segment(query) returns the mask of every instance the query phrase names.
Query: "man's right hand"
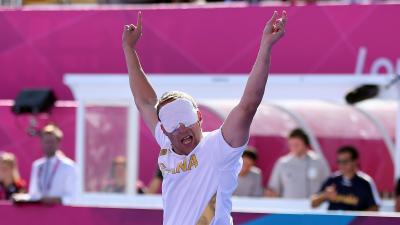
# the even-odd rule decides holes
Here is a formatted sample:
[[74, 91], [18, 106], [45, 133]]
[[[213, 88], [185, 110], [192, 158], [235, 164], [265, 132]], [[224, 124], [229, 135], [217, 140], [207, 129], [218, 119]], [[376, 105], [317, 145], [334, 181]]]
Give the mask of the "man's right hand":
[[329, 200], [330, 201], [335, 201], [337, 197], [337, 193], [335, 185], [330, 185], [332, 186], [329, 186], [325, 189], [324, 194], [325, 199]]
[[331, 185], [327, 187], [326, 187], [324, 191], [322, 193], [316, 194], [311, 197], [311, 207], [314, 208], [319, 207], [323, 202], [328, 201], [332, 202], [336, 202], [337, 198], [337, 194], [336, 187], [335, 185]]
[[140, 11], [139, 12], [138, 14], [137, 25], [129, 24], [131, 25], [125, 25], [122, 37], [122, 42], [123, 48], [135, 48], [138, 41], [142, 33], [142, 15]]

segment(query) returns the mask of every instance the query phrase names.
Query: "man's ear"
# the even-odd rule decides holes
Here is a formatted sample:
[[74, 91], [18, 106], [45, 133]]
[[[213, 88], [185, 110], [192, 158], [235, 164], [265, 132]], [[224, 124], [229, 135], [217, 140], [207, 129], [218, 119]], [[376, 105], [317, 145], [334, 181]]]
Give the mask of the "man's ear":
[[200, 111], [201, 110], [197, 110], [198, 121], [201, 122], [202, 122], [202, 118], [203, 120], [202, 115]]

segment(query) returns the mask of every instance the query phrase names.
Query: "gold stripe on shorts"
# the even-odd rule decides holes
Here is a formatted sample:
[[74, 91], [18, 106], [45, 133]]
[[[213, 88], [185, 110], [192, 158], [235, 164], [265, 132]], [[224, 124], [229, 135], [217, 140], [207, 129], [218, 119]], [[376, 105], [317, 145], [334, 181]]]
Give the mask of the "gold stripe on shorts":
[[200, 217], [200, 218], [196, 224], [197, 225], [209, 225], [214, 217], [215, 215], [216, 198], [216, 194], [214, 194], [214, 195], [210, 200], [205, 209]]

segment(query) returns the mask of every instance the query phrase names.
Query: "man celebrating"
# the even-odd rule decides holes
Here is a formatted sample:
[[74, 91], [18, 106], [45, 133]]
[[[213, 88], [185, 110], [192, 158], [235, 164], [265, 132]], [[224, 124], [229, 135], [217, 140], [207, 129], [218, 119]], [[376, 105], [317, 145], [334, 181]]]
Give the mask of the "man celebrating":
[[161, 148], [158, 163], [163, 175], [162, 193], [164, 213], [163, 224], [170, 225], [216, 224], [221, 225], [233, 223], [230, 213], [232, 208], [231, 197], [236, 188], [238, 176], [242, 163], [241, 156], [246, 147], [248, 141], [251, 122], [263, 97], [268, 76], [272, 46], [284, 35], [287, 18], [286, 12], [282, 11], [282, 18], [278, 19], [278, 13], [275, 11], [271, 19], [267, 22], [263, 32], [259, 51], [254, 65], [250, 73], [243, 95], [238, 104], [229, 114], [220, 129], [207, 133], [203, 133], [201, 128], [202, 116], [191, 96], [182, 92], [167, 92], [158, 100], [154, 90], [146, 78], [135, 49], [142, 32], [142, 17], [139, 11], [137, 25], [125, 25], [122, 37], [123, 47], [128, 70], [131, 90], [137, 107]]

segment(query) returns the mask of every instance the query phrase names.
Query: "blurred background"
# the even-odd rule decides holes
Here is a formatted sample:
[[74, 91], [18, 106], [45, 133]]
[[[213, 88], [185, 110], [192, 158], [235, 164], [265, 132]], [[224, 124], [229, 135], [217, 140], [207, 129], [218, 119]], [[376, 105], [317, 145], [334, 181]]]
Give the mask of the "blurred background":
[[[400, 1], [358, 0], [218, 1], [86, 0], [0, 0], [0, 200], [0, 210], [4, 224], [48, 224], [56, 222], [62, 224], [162, 224], [161, 174], [158, 170], [157, 159], [160, 149], [135, 108], [130, 92], [121, 41], [123, 25], [135, 23], [138, 10], [143, 12], [143, 34], [137, 50], [143, 67], [159, 96], [167, 90], [182, 90], [193, 96], [198, 102], [204, 118], [203, 131], [218, 129], [241, 95], [249, 72], [256, 57], [263, 27], [274, 11], [287, 10], [289, 17], [285, 37], [273, 48], [269, 80], [265, 96], [252, 124], [249, 148], [243, 156], [245, 162], [233, 200], [233, 217], [236, 224], [281, 224], [301, 221], [306, 224], [400, 224], [400, 185], [398, 181], [400, 173], [400, 77]], [[335, 176], [352, 172], [367, 182], [368, 194], [358, 195], [364, 187], [354, 186], [350, 192], [361, 199], [370, 198], [371, 205], [359, 207], [345, 200], [339, 208], [332, 210], [329, 185]], [[345, 147], [355, 148], [358, 158], [350, 151], [339, 152]], [[324, 200], [322, 206], [312, 207], [319, 196]], [[370, 207], [377, 206], [378, 212], [365, 213]], [[46, 164], [50, 156], [58, 159]]]

